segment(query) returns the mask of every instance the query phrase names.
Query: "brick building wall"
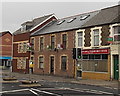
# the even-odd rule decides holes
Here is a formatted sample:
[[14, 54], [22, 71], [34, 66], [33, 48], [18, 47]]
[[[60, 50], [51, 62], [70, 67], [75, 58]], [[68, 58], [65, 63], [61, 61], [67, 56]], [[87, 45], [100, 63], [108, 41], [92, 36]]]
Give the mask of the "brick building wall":
[[[50, 72], [50, 56], [54, 56], [55, 59], [54, 62], [55, 60], [54, 65], [54, 74], [52, 75], [63, 76], [74, 77], [75, 66], [74, 65], [74, 60], [72, 58], [72, 48], [74, 48], [74, 41], [75, 31], [71, 31], [67, 32], [62, 32], [51, 34], [47, 34], [33, 37], [30, 38], [35, 38], [35, 49], [33, 57], [34, 55], [34, 73], [39, 74], [50, 74], [48, 75], [52, 74]], [[46, 46], [49, 45], [50, 45], [50, 38], [53, 34], [55, 37], [55, 47], [57, 47], [57, 44], [61, 44], [62, 40], [61, 42], [62, 38], [62, 34], [67, 34], [67, 49], [58, 49], [58, 51], [48, 50]], [[67, 56], [67, 69], [66, 71], [62, 71], [61, 68], [61, 56]], [[39, 38], [42, 36], [44, 37], [44, 49], [43, 51], [39, 51]], [[44, 68], [42, 69], [38, 68], [39, 64], [39, 59], [38, 61], [39, 56], [43, 56], [44, 58]]]
[[[22, 33], [15, 35], [13, 35], [13, 71], [16, 72], [29, 73], [29, 66], [30, 56], [30, 52], [28, 51], [24, 53], [19, 53], [18, 50], [19, 50], [18, 47], [20, 43], [25, 43], [23, 42], [30, 43], [30, 34], [41, 28], [50, 22], [51, 20], [56, 19], [54, 16], [52, 17], [40, 25], [35, 28], [31, 31]], [[26, 68], [22, 69], [18, 69], [17, 67], [18, 61], [17, 63], [18, 59], [20, 59], [21, 57], [22, 59], [25, 58], [26, 60]]]

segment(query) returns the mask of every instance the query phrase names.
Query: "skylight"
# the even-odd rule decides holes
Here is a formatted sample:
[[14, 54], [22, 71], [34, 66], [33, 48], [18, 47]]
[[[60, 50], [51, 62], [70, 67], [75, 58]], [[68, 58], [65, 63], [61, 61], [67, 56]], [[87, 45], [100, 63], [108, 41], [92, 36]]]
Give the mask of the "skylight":
[[71, 19], [66, 23], [70, 23], [76, 19], [76, 17], [75, 17]]
[[91, 15], [84, 15], [86, 16], [82, 16], [81, 15], [80, 20], [84, 20], [90, 16]]
[[57, 25], [63, 24], [62, 23], [66, 20], [62, 20], [58, 22]]

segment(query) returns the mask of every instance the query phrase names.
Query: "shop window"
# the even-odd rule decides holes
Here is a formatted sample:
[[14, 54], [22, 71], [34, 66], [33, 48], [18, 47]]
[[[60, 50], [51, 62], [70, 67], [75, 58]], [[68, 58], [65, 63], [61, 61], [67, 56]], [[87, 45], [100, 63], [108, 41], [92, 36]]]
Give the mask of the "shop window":
[[62, 34], [62, 39], [63, 49], [66, 49], [67, 41], [67, 35], [66, 34]]
[[42, 37], [40, 37], [40, 50], [43, 50], [44, 46], [43, 47], [44, 43], [44, 38]]
[[108, 54], [92, 54], [90, 55], [82, 55], [82, 59], [85, 60], [99, 60], [108, 59]]
[[81, 62], [83, 63], [82, 66], [82, 70], [84, 71], [97, 72], [108, 72], [108, 62], [107, 64], [108, 60], [91, 60], [87, 61], [89, 60], [85, 60]]
[[103, 54], [102, 57], [102, 59], [108, 59], [108, 55], [107, 54]]
[[66, 70], [67, 60], [67, 56], [62, 56], [61, 59], [61, 70], [65, 71]]
[[89, 55], [83, 55], [83, 59], [89, 59]]
[[40, 56], [39, 59], [39, 68], [44, 68], [44, 60], [43, 56]]
[[113, 27], [114, 31], [114, 41], [120, 41], [120, 26], [115, 26]]
[[94, 55], [94, 59], [101, 59], [101, 55]]
[[94, 59], [94, 55], [89, 55], [89, 59], [91, 60], [92, 59], [93, 60]]

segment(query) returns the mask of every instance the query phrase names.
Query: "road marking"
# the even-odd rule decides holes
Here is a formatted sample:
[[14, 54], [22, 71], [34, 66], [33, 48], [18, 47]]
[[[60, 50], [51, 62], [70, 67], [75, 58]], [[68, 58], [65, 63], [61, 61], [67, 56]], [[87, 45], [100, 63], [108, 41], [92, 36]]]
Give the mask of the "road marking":
[[29, 91], [38, 96], [39, 96], [39, 94], [32, 90], [29, 90]]
[[45, 91], [42, 91], [37, 89], [31, 88], [31, 90], [37, 91], [43, 93], [53, 95], [60, 96], [62, 96], [54, 93], [53, 93]]
[[118, 90], [118, 88], [106, 87], [104, 88], [113, 89]]
[[30, 89], [19, 89], [21, 90], [17, 90], [5, 91], [0, 92], [1, 93], [5, 93], [14, 92], [25, 91]]
[[99, 91], [99, 92], [107, 94], [113, 94], [113, 93], [101, 91]]

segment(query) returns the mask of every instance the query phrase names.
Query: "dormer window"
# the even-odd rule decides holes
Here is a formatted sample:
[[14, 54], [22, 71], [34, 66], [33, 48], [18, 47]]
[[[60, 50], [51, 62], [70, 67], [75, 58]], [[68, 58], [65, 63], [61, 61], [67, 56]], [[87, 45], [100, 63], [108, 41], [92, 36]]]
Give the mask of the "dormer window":
[[84, 20], [90, 16], [91, 15], [84, 15], [86, 16], [82, 16], [81, 15], [80, 20]]
[[62, 20], [58, 22], [57, 25], [59, 25], [63, 23], [64, 22], [66, 21], [64, 20]]
[[21, 27], [21, 30], [22, 32], [26, 31], [26, 25], [25, 25]]
[[75, 17], [71, 19], [66, 23], [70, 23], [76, 19], [76, 17]]

